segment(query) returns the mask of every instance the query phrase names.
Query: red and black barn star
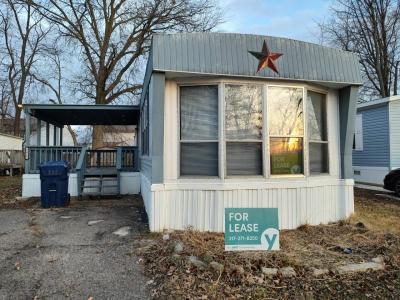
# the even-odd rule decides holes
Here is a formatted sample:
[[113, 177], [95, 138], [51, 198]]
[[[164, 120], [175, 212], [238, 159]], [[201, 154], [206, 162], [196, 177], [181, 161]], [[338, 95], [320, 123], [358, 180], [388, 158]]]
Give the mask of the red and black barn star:
[[271, 69], [276, 73], [279, 74], [277, 67], [274, 62], [276, 60], [284, 54], [278, 53], [273, 53], [269, 51], [266, 41], [264, 40], [263, 46], [262, 48], [262, 52], [247, 51], [259, 60], [258, 68], [257, 69], [257, 73], [258, 73], [263, 69], [267, 67]]

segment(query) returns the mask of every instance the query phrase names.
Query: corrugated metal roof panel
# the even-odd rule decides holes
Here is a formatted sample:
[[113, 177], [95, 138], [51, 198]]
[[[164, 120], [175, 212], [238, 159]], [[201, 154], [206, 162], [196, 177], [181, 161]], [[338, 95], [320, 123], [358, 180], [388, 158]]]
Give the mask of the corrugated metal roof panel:
[[[152, 70], [199, 73], [268, 78], [274, 78], [357, 84], [362, 84], [359, 61], [358, 57], [352, 53], [305, 42], [283, 38], [265, 36], [228, 33], [179, 33], [175, 34], [156, 34], [153, 38], [152, 49], [153, 55]], [[247, 51], [261, 51], [265, 39], [271, 51], [284, 54], [276, 63], [280, 74], [275, 74], [271, 69], [264, 69], [258, 75], [256, 72], [258, 60]]]

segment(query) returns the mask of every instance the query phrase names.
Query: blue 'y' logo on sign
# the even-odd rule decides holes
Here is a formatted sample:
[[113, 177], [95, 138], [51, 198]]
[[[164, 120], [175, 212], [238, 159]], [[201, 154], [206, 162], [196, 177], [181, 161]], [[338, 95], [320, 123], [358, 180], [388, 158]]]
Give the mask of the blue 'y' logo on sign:
[[261, 243], [266, 250], [279, 250], [279, 230], [278, 230], [274, 228], [268, 228], [262, 233], [261, 238]]

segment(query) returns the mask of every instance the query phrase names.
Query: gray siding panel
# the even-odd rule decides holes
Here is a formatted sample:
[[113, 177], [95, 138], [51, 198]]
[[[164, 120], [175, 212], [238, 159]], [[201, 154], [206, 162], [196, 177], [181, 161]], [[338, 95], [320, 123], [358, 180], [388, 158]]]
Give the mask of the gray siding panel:
[[145, 176], [146, 176], [149, 181], [150, 183], [152, 178], [151, 174], [152, 170], [151, 171], [152, 166], [151, 157], [145, 156], [141, 156], [140, 161], [141, 166], [140, 167], [140, 172]]
[[[352, 53], [305, 42], [282, 38], [254, 35], [248, 35], [225, 33], [181, 33], [177, 34], [156, 34], [153, 38], [152, 49], [155, 53], [152, 69], [160, 71], [174, 71], [243, 76], [320, 81], [344, 83], [358, 85], [362, 83], [358, 57]], [[270, 51], [283, 53], [282, 57], [276, 61], [280, 74], [276, 74], [271, 70], [265, 69], [256, 75], [258, 60], [247, 51], [261, 51], [264, 39], [268, 43]]]
[[389, 167], [390, 162], [389, 137], [389, 114], [388, 105], [382, 106], [360, 111], [362, 115], [363, 141], [363, 151], [357, 151], [353, 150], [353, 165], [356, 166], [385, 167]]
[[343, 179], [349, 179], [353, 178], [352, 163], [352, 148], [354, 133], [355, 122], [356, 108], [358, 97], [358, 87], [354, 86], [349, 86], [340, 90], [339, 91], [339, 105], [340, 127], [340, 141], [341, 163], [341, 175]]

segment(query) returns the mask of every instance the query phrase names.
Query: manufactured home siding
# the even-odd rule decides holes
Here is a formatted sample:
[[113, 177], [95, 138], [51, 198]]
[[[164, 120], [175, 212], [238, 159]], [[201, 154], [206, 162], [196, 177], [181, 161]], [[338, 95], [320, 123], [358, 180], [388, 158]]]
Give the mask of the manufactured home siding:
[[[181, 33], [177, 34], [157, 34], [153, 36], [152, 55], [152, 69], [160, 71], [182, 72], [225, 75], [234, 76], [244, 76], [264, 78], [274, 78], [325, 82], [346, 83], [346, 85], [362, 85], [362, 79], [359, 70], [359, 59], [355, 54], [340, 50], [300, 41], [283, 38], [255, 35], [251, 35], [227, 33]], [[280, 74], [275, 73], [267, 68], [256, 74], [258, 60], [247, 51], [253, 51], [260, 52], [265, 39], [271, 52], [276, 52], [284, 54], [276, 63]]]
[[363, 131], [363, 150], [359, 151], [353, 150], [353, 166], [382, 167], [389, 167], [390, 160], [389, 139], [389, 112], [387, 104], [382, 106], [375, 107], [359, 111], [362, 115]]
[[22, 150], [22, 138], [16, 137], [9, 135], [4, 134], [0, 134], [0, 150]]
[[400, 100], [397, 100], [389, 103], [390, 114], [389, 112], [390, 120], [390, 145], [391, 161], [390, 165], [391, 169], [396, 168], [400, 168]]

